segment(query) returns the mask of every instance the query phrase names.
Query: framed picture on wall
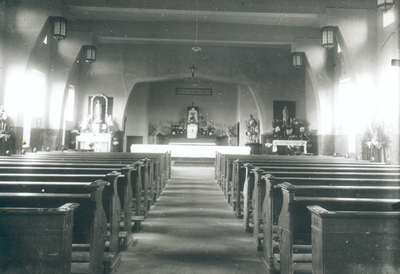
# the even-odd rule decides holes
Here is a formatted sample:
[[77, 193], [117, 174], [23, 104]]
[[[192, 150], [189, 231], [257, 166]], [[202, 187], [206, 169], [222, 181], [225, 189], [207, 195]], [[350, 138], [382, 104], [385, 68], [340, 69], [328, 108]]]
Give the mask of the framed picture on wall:
[[285, 105], [288, 112], [289, 119], [297, 118], [296, 117], [296, 101], [273, 101], [273, 119], [275, 120], [277, 119], [282, 120], [283, 118], [283, 110], [285, 109]]

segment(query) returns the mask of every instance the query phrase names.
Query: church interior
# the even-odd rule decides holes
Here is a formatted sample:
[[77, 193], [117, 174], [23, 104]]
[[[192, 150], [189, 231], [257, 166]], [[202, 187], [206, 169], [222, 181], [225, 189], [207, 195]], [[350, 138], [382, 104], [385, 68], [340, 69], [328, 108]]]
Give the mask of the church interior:
[[[8, 232], [1, 237], [0, 273], [266, 273], [400, 273], [400, 243], [400, 183], [400, 5], [396, 0], [225, 0], [158, 1], [154, 0], [5, 0], [0, 3], [0, 220], [0, 229]], [[31, 223], [63, 225], [62, 234], [48, 235], [49, 226], [35, 225], [34, 234], [26, 232]], [[349, 256], [362, 248], [368, 250], [377, 237], [385, 239], [377, 244], [375, 250]], [[48, 248], [54, 242], [54, 251]]]

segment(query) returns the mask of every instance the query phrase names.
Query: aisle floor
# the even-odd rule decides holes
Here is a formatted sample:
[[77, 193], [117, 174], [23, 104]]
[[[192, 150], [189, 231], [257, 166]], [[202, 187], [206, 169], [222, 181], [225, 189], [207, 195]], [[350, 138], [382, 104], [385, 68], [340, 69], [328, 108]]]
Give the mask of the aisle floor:
[[134, 234], [134, 245], [127, 250], [121, 253], [122, 262], [117, 272], [121, 274], [136, 273], [236, 273], [264, 273], [262, 265], [260, 255], [251, 239], [251, 233], [246, 233], [243, 224], [243, 220], [237, 219], [231, 207], [227, 202], [220, 188], [216, 183], [214, 177], [214, 168], [208, 167], [173, 167], [172, 176], [156, 203], [152, 206], [140, 232]]

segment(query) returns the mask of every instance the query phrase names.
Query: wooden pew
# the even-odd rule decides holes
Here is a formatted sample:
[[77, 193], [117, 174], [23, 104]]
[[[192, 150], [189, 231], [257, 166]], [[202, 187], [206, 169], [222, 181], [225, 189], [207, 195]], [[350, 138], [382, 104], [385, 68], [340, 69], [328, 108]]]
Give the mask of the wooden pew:
[[[102, 198], [103, 188], [110, 183], [102, 180], [97, 180], [93, 183], [83, 182], [26, 182], [22, 183], [18, 182], [0, 182], [1, 189], [0, 196], [1, 205], [4, 207], [23, 207], [27, 208], [58, 207], [63, 204], [68, 203], [78, 203], [80, 206], [76, 208], [73, 217], [73, 245], [78, 247], [87, 246], [89, 251], [72, 252], [71, 259], [72, 262], [89, 262], [89, 272], [94, 274], [103, 273], [103, 264], [106, 269], [111, 263], [110, 259], [115, 255], [112, 253], [104, 253], [107, 230], [107, 222], [105, 212], [103, 208]], [[35, 252], [40, 254], [44, 250], [34, 250], [32, 246], [29, 250], [20, 251], [22, 258], [17, 255], [14, 251], [5, 251], [17, 261], [24, 261], [25, 252]], [[10, 265], [6, 264], [6, 270]], [[51, 271], [47, 273], [55, 273]]]
[[[0, 207], [0, 269], [1, 273], [54, 273], [69, 274], [71, 271], [71, 257], [73, 218], [74, 211], [80, 205], [76, 203], [67, 203], [61, 206], [53, 208], [49, 207], [41, 208]], [[33, 246], [36, 250], [31, 250]]]
[[400, 273], [400, 212], [384, 211], [378, 206], [374, 206], [373, 211], [351, 211], [347, 208], [341, 211], [335, 209], [331, 210], [317, 206], [307, 206], [311, 214], [312, 244], [312, 272], [324, 274], [337, 273], [351, 274], [358, 273]]
[[280, 156], [260, 155], [221, 155], [221, 171], [219, 172], [222, 174], [218, 177], [226, 177], [227, 170], [229, 166], [226, 161], [234, 161], [239, 159], [246, 163], [253, 163], [256, 165], [261, 164], [260, 165], [264, 164], [279, 166], [282, 164], [288, 164], [293, 163], [299, 166], [304, 165], [310, 165], [308, 164], [313, 163], [317, 166], [333, 164], [343, 167], [350, 166], [354, 167], [357, 166], [363, 166], [368, 165], [370, 166], [381, 167], [385, 165], [381, 164], [372, 163], [365, 161], [356, 161], [351, 159], [334, 157], [303, 157], [284, 157]]
[[170, 152], [160, 153], [113, 153], [99, 152], [93, 153], [74, 151], [66, 151], [64, 152], [59, 151], [55, 152], [46, 152], [30, 153], [22, 155], [13, 155], [13, 158], [19, 158], [35, 160], [36, 159], [43, 159], [50, 161], [52, 157], [58, 160], [65, 160], [69, 161], [74, 160], [82, 160], [87, 159], [99, 161], [105, 161], [109, 163], [121, 163], [123, 162], [128, 164], [130, 163], [125, 161], [129, 161], [132, 162], [146, 158], [156, 161], [159, 166], [159, 170], [162, 175], [166, 180], [170, 179], [171, 167], [171, 157]]
[[[289, 180], [297, 185], [302, 185], [349, 186], [353, 186], [357, 187], [362, 186], [392, 186], [396, 187], [400, 184], [398, 179], [370, 179], [322, 178], [276, 178], [269, 174], [262, 176], [266, 184], [265, 189], [265, 197], [262, 206], [262, 212], [259, 220], [262, 230], [262, 237], [263, 255], [262, 259], [265, 266], [268, 269], [269, 273], [275, 273], [274, 256], [274, 252], [277, 248], [274, 244], [274, 239], [277, 233], [277, 226], [280, 214], [282, 210], [283, 202], [283, 195], [281, 189], [275, 187], [278, 185], [286, 182]], [[254, 233], [252, 237], [258, 237]]]
[[17, 155], [16, 159], [30, 160], [34, 162], [38, 161], [54, 161], [54, 160], [62, 162], [87, 161], [91, 163], [116, 163], [123, 164], [121, 163], [129, 164], [135, 161], [144, 161], [149, 169], [148, 178], [144, 177], [147, 181], [147, 185], [149, 188], [148, 198], [146, 200], [152, 205], [159, 196], [168, 177], [170, 177], [170, 155], [166, 153], [88, 153], [76, 152], [68, 153], [58, 152], [60, 153], [32, 153], [25, 155]]
[[[397, 166], [383, 167], [379, 168], [367, 166], [351, 167], [344, 168], [336, 166], [334, 162], [328, 166], [321, 166], [315, 167], [313, 163], [308, 166], [303, 165], [299, 167], [295, 164], [288, 164], [281, 166], [277, 166], [261, 165], [254, 168], [252, 163], [243, 164], [243, 161], [239, 160], [233, 162], [233, 170], [231, 191], [233, 194], [233, 200], [236, 201], [236, 197], [241, 197], [244, 185], [246, 194], [243, 201], [245, 209], [242, 216], [241, 203], [235, 204], [233, 209], [236, 211], [236, 215], [241, 217], [244, 215], [246, 229], [248, 229], [248, 221], [250, 196], [257, 198], [259, 194], [254, 192], [259, 190], [254, 190], [254, 182], [259, 182], [261, 177], [259, 173], [272, 174], [276, 177], [312, 177], [325, 178], [330, 177], [341, 178], [358, 178], [361, 176], [367, 178], [400, 178], [399, 168]], [[257, 178], [256, 180], [247, 178], [254, 173]], [[391, 172], [396, 170], [398, 172]], [[261, 187], [260, 182], [258, 185]], [[249, 174], [246, 176], [243, 174]]]
[[[310, 205], [318, 205], [336, 210], [364, 211], [391, 211], [391, 205], [396, 202], [400, 202], [400, 186], [341, 186], [309, 185], [305, 186], [293, 185], [289, 183], [284, 183], [277, 186], [282, 189], [283, 199], [283, 203], [281, 212], [279, 216], [277, 236], [277, 240], [279, 244], [279, 254], [273, 254], [276, 266], [280, 260], [280, 274], [294, 273], [296, 269], [302, 269], [304, 265], [303, 261], [311, 262], [311, 253], [295, 253], [296, 245], [311, 245], [311, 218], [310, 213], [306, 207]], [[389, 251], [386, 255], [391, 256], [400, 254]], [[304, 267], [310, 268], [310, 263]], [[350, 250], [358, 247], [352, 246]], [[337, 244], [332, 241], [331, 245]], [[381, 236], [385, 237], [385, 233]], [[345, 229], [345, 226], [340, 229]]]
[[[80, 159], [76, 159], [68, 161], [58, 161], [54, 162], [42, 161], [38, 159], [34, 162], [26, 162], [22, 156], [23, 160], [17, 162], [0, 162], [0, 173], [5, 171], [10, 172], [14, 171], [17, 172], [46, 173], [70, 173], [72, 174], [93, 173], [101, 174], [114, 169], [119, 169], [122, 167], [121, 171], [124, 175], [119, 177], [118, 190], [120, 196], [122, 211], [124, 215], [123, 222], [124, 222], [123, 229], [127, 234], [121, 234], [123, 250], [127, 249], [132, 242], [131, 227], [133, 225], [134, 231], [138, 232], [145, 217], [138, 211], [132, 216], [131, 210], [126, 210], [132, 208], [133, 200], [144, 203], [141, 195], [144, 189], [135, 192], [131, 190], [137, 187], [146, 187], [148, 183], [150, 175], [146, 175], [149, 167], [152, 162], [148, 160], [143, 168], [143, 163], [138, 161], [133, 164], [125, 166], [125, 162], [116, 164], [90, 161]], [[136, 208], [147, 208], [150, 206], [142, 206]], [[137, 196], [132, 199], [133, 192]], [[98, 154], [91, 154], [93, 158]], [[45, 158], [45, 155], [40, 156]], [[147, 198], [146, 205], [148, 200]]]
[[220, 185], [225, 182], [227, 177], [232, 177], [229, 173], [231, 171], [230, 166], [232, 166], [232, 162], [236, 160], [241, 160], [245, 163], [252, 163], [255, 165], [260, 165], [267, 164], [271, 166], [279, 166], [282, 164], [288, 164], [293, 163], [299, 166], [303, 165], [308, 166], [311, 162], [316, 166], [324, 166], [334, 164], [338, 167], [354, 167], [365, 166], [367, 165], [371, 167], [383, 167], [386, 165], [379, 163], [373, 163], [366, 161], [357, 161], [353, 159], [334, 157], [310, 156], [299, 156], [301, 157], [292, 156], [288, 157], [284, 156], [258, 155], [220, 155], [220, 168], [218, 178], [218, 182]]
[[[385, 166], [381, 165], [377, 167], [376, 165], [371, 166], [370, 164], [362, 165], [358, 163], [350, 168], [350, 163], [346, 163], [344, 168], [342, 162], [334, 162], [330, 164], [326, 163], [317, 163], [309, 162], [308, 166], [303, 163], [298, 163], [302, 166], [299, 167], [297, 162], [289, 161], [289, 163], [281, 163], [280, 166], [269, 165], [257, 166], [255, 169], [252, 164], [243, 164], [243, 161], [233, 161], [233, 172], [239, 173], [239, 175], [232, 175], [233, 178], [239, 178], [243, 181], [243, 174], [247, 172], [248, 176], [245, 176], [245, 182], [241, 181], [233, 180], [234, 196], [241, 196], [241, 190], [244, 196], [243, 207], [244, 225], [247, 232], [253, 231], [253, 239], [257, 246], [258, 250], [262, 251], [262, 246], [261, 241], [263, 238], [260, 220], [262, 219], [261, 209], [265, 193], [265, 183], [261, 177], [268, 173], [275, 174], [277, 178], [284, 175], [290, 177], [290, 176], [321, 177], [357, 177], [362, 176], [367, 173], [366, 177], [375, 178], [398, 178], [400, 174], [392, 171], [399, 171], [399, 166]], [[236, 215], [241, 217], [241, 204], [239, 203], [237, 207], [235, 204]], [[253, 213], [253, 227], [250, 229], [250, 214]], [[372, 173], [379, 169], [380, 173]], [[355, 170], [361, 171], [356, 174]], [[301, 172], [292, 172], [297, 170]], [[315, 167], [316, 164], [320, 166]]]
[[103, 192], [102, 202], [102, 206], [106, 214], [106, 220], [109, 225], [109, 236], [106, 237], [110, 240], [108, 250], [114, 254], [108, 257], [111, 263], [106, 266], [109, 268], [108, 272], [113, 272], [118, 266], [120, 262], [120, 239], [119, 234], [120, 225], [121, 203], [119, 199], [117, 186], [118, 178], [121, 174], [115, 171], [107, 174], [50, 174], [46, 173], [44, 168], [42, 173], [0, 173], [0, 183], [4, 188], [7, 181], [12, 186], [18, 183], [27, 184], [34, 182], [44, 182], [48, 181], [58, 183], [60, 188], [62, 188], [63, 182], [90, 182], [102, 179], [108, 182]]

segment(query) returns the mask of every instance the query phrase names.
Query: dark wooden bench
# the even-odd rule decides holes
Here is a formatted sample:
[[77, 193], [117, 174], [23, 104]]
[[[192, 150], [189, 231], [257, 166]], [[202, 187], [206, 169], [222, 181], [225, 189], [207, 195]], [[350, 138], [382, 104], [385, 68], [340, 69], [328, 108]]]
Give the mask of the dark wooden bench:
[[[102, 206], [106, 214], [106, 219], [108, 226], [108, 233], [106, 237], [108, 251], [112, 252], [112, 256], [108, 255], [107, 273], [113, 272], [118, 266], [120, 261], [120, 257], [119, 253], [122, 247], [121, 245], [124, 241], [128, 241], [127, 236], [127, 232], [121, 235], [120, 231], [120, 225], [121, 203], [119, 199], [117, 187], [118, 178], [121, 174], [115, 171], [104, 175], [102, 174], [48, 174], [44, 172], [36, 174], [18, 173], [0, 173], [0, 184], [4, 189], [8, 185], [14, 187], [22, 185], [24, 187], [21, 191], [29, 185], [35, 182], [51, 182], [57, 184], [61, 190], [65, 183], [70, 184], [73, 182], [90, 182], [102, 179], [108, 183], [104, 188], [102, 200]], [[45, 187], [41, 192], [45, 193]]]
[[[103, 263], [105, 268], [110, 267], [111, 261], [103, 259], [105, 258], [114, 257], [113, 252], [105, 253], [105, 241], [107, 237], [107, 221], [102, 200], [104, 186], [110, 185], [108, 181], [98, 180], [92, 183], [84, 182], [61, 183], [59, 182], [27, 182], [23, 183], [15, 182], [0, 182], [1, 189], [0, 196], [1, 204], [3, 208], [30, 208], [32, 211], [35, 208], [56, 208], [66, 203], [76, 203], [81, 205], [75, 209], [73, 217], [73, 248], [82, 249], [82, 251], [73, 251], [71, 255], [71, 262], [89, 262], [89, 272], [94, 274], [103, 273]], [[36, 250], [35, 246], [31, 246], [25, 250], [16, 251], [5, 249], [7, 257], [9, 261], [13, 261], [24, 263], [26, 252], [33, 252], [40, 256], [41, 252], [52, 252], [47, 254], [47, 258], [51, 257], [54, 252], [62, 252], [62, 250]], [[10, 266], [7, 262], [4, 268], [15, 267], [15, 263]], [[24, 229], [31, 230], [30, 226]], [[52, 246], [47, 240], [48, 246]], [[36, 223], [31, 223], [32, 227]], [[51, 271], [47, 273], [55, 273]]]
[[[287, 163], [283, 162], [278, 165], [272, 164], [257, 166], [255, 169], [252, 164], [244, 164], [241, 160], [232, 161], [232, 191], [234, 194], [233, 203], [233, 207], [237, 216], [244, 216], [244, 224], [247, 232], [253, 231], [253, 238], [259, 250], [263, 250], [261, 243], [262, 237], [259, 220], [261, 215], [261, 208], [265, 193], [265, 184], [261, 178], [263, 174], [271, 173], [277, 176], [286, 176], [291, 177], [295, 176], [314, 177], [364, 177], [364, 173], [368, 173], [365, 177], [376, 178], [398, 178], [400, 174], [393, 171], [399, 171], [399, 166], [372, 165], [369, 163], [362, 165], [358, 161], [354, 166], [350, 163], [343, 163], [334, 158], [335, 162], [329, 163], [322, 163], [309, 161], [307, 164], [303, 162], [298, 163], [292, 160]], [[236, 197], [243, 197], [243, 208], [240, 203], [236, 204]], [[253, 228], [250, 227], [250, 216], [251, 212], [253, 216]], [[259, 158], [254, 161], [260, 163]], [[379, 169], [380, 173], [374, 171]]]
[[[294, 273], [296, 269], [306, 269], [311, 270], [311, 265], [312, 259], [311, 252], [302, 246], [311, 245], [311, 215], [306, 206], [317, 205], [339, 211], [345, 210], [366, 212], [371, 211], [391, 211], [393, 203], [400, 201], [400, 186], [353, 186], [301, 185], [293, 185], [289, 183], [284, 183], [277, 186], [282, 189], [283, 199], [282, 209], [279, 217], [276, 241], [279, 243], [279, 254], [275, 253], [273, 255], [275, 265], [279, 265], [280, 271], [283, 274]], [[394, 252], [388, 250], [385, 255], [391, 257], [399, 255], [398, 250]], [[357, 247], [349, 243], [349, 250], [353, 250]], [[399, 262], [394, 265], [398, 271], [400, 264]], [[334, 240], [330, 245], [339, 245]], [[382, 229], [382, 237], [383, 239], [386, 235]], [[370, 262], [363, 262], [367, 267]], [[347, 227], [341, 227], [342, 231]], [[388, 235], [394, 233], [388, 231]], [[361, 248], [360, 253], [365, 252]], [[369, 244], [365, 243], [365, 247]], [[343, 252], [348, 252], [347, 249]], [[357, 261], [354, 264], [361, 262]]]
[[[297, 163], [284, 163], [280, 166], [262, 165], [257, 165], [257, 171], [254, 170], [250, 171], [254, 165], [259, 163], [252, 163], [243, 164], [243, 160], [237, 160], [232, 162], [232, 180], [230, 193], [232, 193], [232, 197], [231, 202], [238, 217], [243, 217], [241, 203], [237, 203], [237, 197], [241, 197], [246, 180], [248, 176], [255, 172], [263, 172], [272, 174], [276, 177], [317, 177], [321, 178], [334, 176], [336, 178], [340, 177], [347, 178], [359, 178], [360, 176], [374, 178], [400, 178], [400, 171], [398, 166], [381, 166], [379, 167], [367, 165], [362, 166], [358, 164], [351, 167], [346, 163], [346, 167], [342, 167], [342, 163], [334, 163], [315, 166], [318, 163], [309, 163], [308, 166], [304, 165], [298, 166]], [[249, 207], [249, 196], [252, 196], [254, 183], [251, 180], [250, 184], [246, 184], [246, 194], [242, 200], [246, 209], [243, 214], [247, 217], [249, 215], [247, 210]]]
[[234, 161], [239, 159], [247, 163], [256, 163], [257, 161], [264, 164], [268, 163], [271, 165], [278, 165], [278, 166], [282, 163], [289, 163], [304, 164], [306, 165], [311, 162], [315, 162], [317, 165], [334, 163], [338, 164], [340, 162], [343, 167], [347, 165], [353, 166], [360, 165], [364, 165], [368, 164], [372, 166], [382, 166], [383, 164], [374, 163], [370, 163], [366, 161], [356, 161], [353, 159], [325, 156], [314, 156], [310, 157], [300, 156], [301, 157], [292, 156], [288, 157], [284, 156], [258, 155], [249, 155], [231, 154], [227, 154], [217, 153], [216, 157], [216, 179], [219, 185], [222, 185], [224, 180], [228, 176], [229, 172], [229, 168], [233, 163], [227, 161]]
[[84, 161], [89, 164], [95, 163], [99, 164], [103, 163], [108, 164], [114, 163], [123, 164], [128, 164], [139, 160], [145, 162], [149, 171], [148, 177], [143, 177], [146, 181], [149, 188], [147, 201], [152, 205], [160, 194], [166, 182], [170, 177], [170, 155], [167, 153], [148, 153], [150, 154], [142, 153], [84, 153], [80, 152], [66, 153], [59, 152], [57, 153], [32, 153], [24, 155], [17, 155], [12, 157], [11, 160], [15, 161], [22, 158], [25, 161], [31, 161], [36, 164], [39, 161], [52, 162], [56, 161], [65, 163], [80, 162]]
[[[398, 179], [379, 179], [333, 178], [276, 178], [269, 174], [262, 176], [265, 183], [265, 190], [261, 213], [260, 212], [257, 219], [253, 218], [255, 222], [254, 227], [262, 235], [253, 233], [253, 239], [258, 244], [262, 244], [263, 255], [262, 259], [267, 269], [272, 273], [276, 270], [274, 267], [274, 251], [276, 252], [277, 248], [274, 239], [277, 232], [277, 226], [283, 203], [283, 196], [281, 188], [276, 188], [277, 185], [290, 181], [297, 185], [307, 185], [340, 186], [353, 186], [357, 187], [362, 186], [392, 186], [396, 187], [400, 184]], [[254, 209], [254, 212], [259, 212], [258, 210]]]
[[[159, 178], [158, 182], [166, 182], [163, 176], [156, 173], [158, 166], [157, 164], [153, 170], [152, 160], [147, 159], [143, 162], [137, 162], [132, 165], [126, 166], [131, 168], [124, 168], [125, 164], [130, 162], [134, 157], [130, 154], [124, 157], [130, 156], [128, 161], [121, 161], [114, 157], [114, 162], [110, 160], [98, 160], [97, 153], [86, 153], [84, 159], [74, 157], [65, 157], [65, 154], [59, 153], [62, 155], [56, 154], [51, 154], [53, 159], [51, 161], [46, 158], [46, 154], [34, 154], [35, 161], [31, 161], [23, 157], [19, 157], [21, 160], [16, 163], [14, 158], [4, 157], [8, 160], [13, 158], [14, 162], [8, 161], [0, 162], [0, 169], [5, 169], [13, 167], [17, 167], [23, 170], [33, 172], [38, 172], [45, 167], [51, 172], [55, 169], [63, 168], [64, 172], [78, 174], [87, 172], [89, 168], [96, 169], [100, 172], [115, 168], [119, 168], [124, 167], [122, 171], [125, 177], [129, 177], [130, 184], [125, 183], [121, 191], [120, 185], [118, 190], [122, 204], [124, 219], [124, 231], [128, 233], [126, 237], [128, 241], [123, 240], [123, 249], [126, 249], [132, 241], [130, 225], [131, 221], [135, 231], [139, 232], [145, 213], [150, 206], [147, 202], [150, 200], [155, 202], [155, 197], [160, 195], [162, 187], [157, 182], [156, 193], [152, 194], [150, 189], [148, 198], [144, 195], [144, 191], [150, 180], [154, 182], [153, 178]], [[135, 211], [133, 217], [128, 209], [133, 203]], [[124, 196], [128, 193], [138, 195], [138, 197], [130, 198]], [[136, 190], [137, 186], [141, 186], [143, 190], [135, 191], [129, 189], [123, 190], [128, 187]], [[137, 201], [143, 205], [137, 205], [132, 201]], [[100, 156], [106, 157], [107, 153]], [[40, 160], [45, 157], [44, 161]], [[92, 160], [93, 156], [96, 159]], [[138, 208], [137, 212], [135, 208]], [[63, 159], [67, 158], [70, 160]], [[154, 200], [152, 200], [152, 195]]]
[[267, 164], [273, 166], [277, 166], [290, 164], [294, 164], [300, 166], [304, 165], [308, 167], [311, 163], [316, 167], [330, 166], [332, 164], [342, 168], [350, 167], [354, 168], [367, 165], [371, 167], [380, 167], [385, 166], [382, 164], [372, 163], [365, 161], [357, 161], [345, 158], [329, 157], [303, 157], [305, 156], [297, 157], [288, 157], [264, 155], [220, 155], [220, 169], [217, 181], [223, 190], [226, 198], [233, 205], [233, 197], [231, 200], [231, 195], [233, 195], [230, 190], [235, 177], [232, 173], [234, 169], [234, 161], [240, 160], [244, 163], [251, 163], [255, 165], [263, 165]]
[[[170, 161], [168, 153], [160, 154], [153, 154], [109, 153], [60, 153], [34, 153], [23, 155], [16, 155], [4, 157], [0, 157], [0, 169], [11, 171], [10, 167], [18, 167], [20, 172], [40, 173], [44, 171], [47, 173], [51, 172], [79, 174], [88, 173], [88, 168], [98, 169], [95, 173], [105, 172], [111, 169], [118, 169], [122, 167], [123, 177], [137, 178], [135, 180], [129, 179], [132, 184], [125, 184], [130, 186], [136, 185], [138, 177], [139, 178], [147, 181], [141, 185], [149, 184], [149, 181], [158, 182], [149, 188], [149, 192], [148, 201], [154, 202], [161, 192], [162, 188], [166, 181], [165, 175], [160, 172], [168, 167]], [[155, 159], [145, 159], [145, 165], [149, 171], [149, 175], [143, 168], [133, 168], [136, 173], [141, 171], [141, 177], [136, 174], [131, 174], [133, 166], [138, 164], [126, 166], [126, 164], [131, 164], [133, 160], [140, 159], [144, 156], [149, 156]], [[131, 231], [128, 227], [131, 222], [126, 220], [133, 220], [135, 232], [140, 228], [140, 224], [143, 220], [143, 217], [130, 214], [130, 218], [124, 217], [125, 230]], [[132, 198], [122, 198], [128, 191], [120, 189], [120, 184], [118, 184], [118, 191], [121, 195], [122, 206], [124, 215], [128, 215], [131, 210], [125, 210], [129, 204], [132, 205]], [[137, 191], [138, 195], [145, 192], [145, 188], [141, 191]], [[142, 201], [147, 197], [142, 197], [135, 200]], [[150, 206], [140, 206], [147, 209]], [[43, 166], [47, 169], [43, 171]], [[131, 195], [134, 192], [130, 190]]]
[[50, 207], [40, 208], [0, 207], [0, 227], [1, 231], [0, 238], [0, 273], [54, 273], [69, 274], [71, 271], [73, 216], [75, 209], [80, 205], [75, 203], [68, 203], [61, 206], [52, 208]]
[[348, 208], [339, 211], [334, 207], [330, 206], [325, 208], [318, 206], [308, 206], [311, 216], [312, 242], [312, 272], [324, 274], [337, 273], [351, 274], [358, 273], [400, 273], [400, 212], [387, 211], [379, 206], [372, 208], [373, 211], [352, 211]]
[[21, 158], [27, 160], [29, 159], [33, 161], [38, 160], [43, 160], [51, 161], [51, 159], [56, 159], [62, 161], [86, 160], [90, 161], [97, 161], [95, 162], [103, 161], [107, 163], [123, 163], [130, 164], [126, 161], [132, 162], [146, 158], [155, 161], [158, 166], [159, 171], [161, 176], [163, 176], [166, 180], [170, 179], [171, 167], [171, 157], [170, 152], [160, 153], [110, 153], [100, 152], [92, 153], [72, 151], [61, 152], [59, 151], [50, 153], [46, 152], [30, 153], [22, 155], [12, 155], [12, 158]]

